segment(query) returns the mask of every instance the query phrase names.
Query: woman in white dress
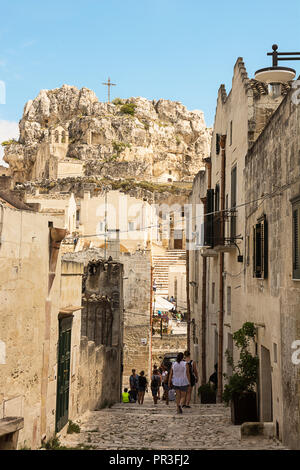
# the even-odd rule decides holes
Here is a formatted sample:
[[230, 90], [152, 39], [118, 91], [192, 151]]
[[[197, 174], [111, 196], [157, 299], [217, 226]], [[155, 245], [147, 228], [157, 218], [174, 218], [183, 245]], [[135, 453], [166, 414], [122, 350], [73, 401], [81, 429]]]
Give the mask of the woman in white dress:
[[182, 413], [182, 405], [185, 403], [186, 393], [190, 384], [190, 378], [189, 367], [187, 363], [183, 360], [184, 356], [183, 353], [179, 353], [177, 357], [176, 362], [173, 363], [169, 379], [169, 389], [172, 383], [174, 388], [176, 392], [177, 413]]

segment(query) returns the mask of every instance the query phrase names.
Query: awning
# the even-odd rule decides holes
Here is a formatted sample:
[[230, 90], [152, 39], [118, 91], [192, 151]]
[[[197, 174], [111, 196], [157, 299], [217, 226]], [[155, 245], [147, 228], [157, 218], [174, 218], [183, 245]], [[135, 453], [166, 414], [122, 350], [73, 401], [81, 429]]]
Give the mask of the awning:
[[165, 299], [161, 296], [159, 295], [155, 295], [153, 302], [153, 310], [156, 311], [160, 310], [161, 311], [168, 311], [174, 308], [174, 304], [173, 304]]

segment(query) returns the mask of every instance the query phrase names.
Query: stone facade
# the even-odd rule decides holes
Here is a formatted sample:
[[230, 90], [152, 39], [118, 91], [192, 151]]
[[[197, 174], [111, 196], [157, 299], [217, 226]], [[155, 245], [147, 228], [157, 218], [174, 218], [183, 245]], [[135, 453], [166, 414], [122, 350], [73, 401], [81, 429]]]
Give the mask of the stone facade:
[[[299, 281], [293, 274], [293, 204], [300, 195], [300, 164], [299, 160], [300, 116], [299, 106], [292, 103], [292, 90], [274, 114], [262, 133], [246, 155], [244, 172], [245, 196], [246, 201], [256, 201], [246, 206], [246, 241], [249, 240], [249, 252], [245, 251], [248, 268], [246, 272], [246, 299], [245, 308], [252, 320], [265, 326], [258, 328], [258, 348], [266, 348], [269, 352], [271, 362], [272, 382], [267, 388], [267, 396], [264, 397], [264, 390], [260, 390], [263, 406], [261, 412], [263, 418], [268, 412], [267, 399], [272, 396], [272, 418], [279, 428], [283, 443], [294, 449], [300, 449], [300, 372], [299, 365], [293, 363], [292, 358], [293, 351], [292, 346], [293, 342], [300, 339], [300, 315], [299, 311], [300, 299]], [[259, 278], [253, 277], [253, 229], [261, 217], [265, 217], [268, 224], [268, 270], [266, 276]], [[268, 372], [267, 366], [261, 373], [260, 381], [264, 384], [265, 378], [261, 375]], [[260, 355], [263, 362], [262, 351]]]
[[[297, 337], [297, 283], [291, 279], [292, 265], [292, 241], [284, 227], [291, 226], [292, 220], [290, 199], [297, 196], [299, 169], [295, 159], [299, 129], [298, 109], [291, 102], [290, 84], [283, 87], [282, 95], [275, 100], [268, 96], [266, 86], [248, 78], [242, 59], [238, 59], [235, 66], [231, 92], [227, 95], [223, 84], [219, 91], [212, 141], [211, 158], [207, 160], [206, 171], [200, 171], [195, 179], [190, 200], [193, 206], [192, 217], [192, 229], [189, 233], [190, 247], [189, 277], [194, 283], [190, 290], [192, 329], [194, 352], [203, 382], [207, 380], [220, 358], [218, 352], [222, 344], [222, 363], [219, 367], [220, 372], [232, 373], [224, 354], [227, 349], [232, 353], [236, 363], [237, 352], [233, 346], [232, 334], [248, 320], [257, 326], [256, 349], [260, 363], [258, 393], [259, 416], [261, 421], [274, 421], [279, 438], [296, 448], [299, 444], [298, 398], [296, 393], [298, 381], [297, 371], [291, 360], [291, 344]], [[266, 278], [254, 275], [253, 260], [254, 246], [253, 229], [264, 214], [268, 223], [268, 270]], [[263, 195], [269, 194], [285, 183], [292, 186], [280, 195], [264, 199]], [[211, 218], [206, 217], [203, 231], [203, 213], [215, 212]], [[205, 361], [201, 360], [204, 347]], [[197, 241], [192, 232], [199, 237]], [[225, 217], [220, 216], [221, 209]], [[209, 231], [213, 226], [213, 235]]]
[[125, 253], [121, 254], [120, 259], [124, 266], [124, 354], [123, 363], [124, 367], [123, 374], [123, 382], [124, 386], [128, 386], [129, 378], [132, 368], [136, 369], [138, 374], [142, 369], [148, 375], [150, 366], [150, 314], [151, 292], [151, 260], [149, 251], [141, 251], [133, 253]]
[[[65, 233], [64, 229], [53, 229], [52, 224], [59, 227], [60, 221], [52, 217], [29, 211], [15, 209], [9, 204], [0, 204], [1, 219], [0, 230], [1, 241], [0, 250], [1, 263], [0, 284], [1, 305], [0, 338], [1, 356], [0, 370], [0, 418], [15, 416], [24, 417], [24, 426], [19, 435], [19, 446], [26, 445], [34, 449], [40, 446], [42, 439], [50, 437], [55, 431], [57, 372], [57, 350], [59, 319], [60, 311], [67, 307], [73, 306], [74, 318], [71, 356], [73, 361], [73, 349], [78, 347], [80, 330], [80, 297], [82, 272], [80, 266], [66, 265], [61, 269], [59, 250], [60, 241]], [[65, 271], [72, 275], [72, 283], [69, 277], [66, 284]], [[72, 380], [70, 386], [71, 394], [74, 392]], [[62, 298], [60, 291], [63, 286]], [[79, 302], [74, 307], [74, 302]]]

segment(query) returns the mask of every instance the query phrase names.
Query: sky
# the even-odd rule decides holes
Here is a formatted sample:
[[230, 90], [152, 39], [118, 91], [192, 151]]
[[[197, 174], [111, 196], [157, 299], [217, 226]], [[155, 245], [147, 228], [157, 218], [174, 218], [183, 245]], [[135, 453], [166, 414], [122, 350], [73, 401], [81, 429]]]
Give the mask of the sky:
[[[66, 84], [93, 89], [100, 101], [107, 101], [107, 88], [101, 84], [109, 78], [118, 85], [111, 88], [111, 99], [116, 97], [125, 98], [140, 96], [156, 100], [161, 98], [179, 101], [190, 110], [199, 109], [203, 111], [207, 126], [213, 126], [217, 95], [220, 85], [225, 84], [228, 93], [231, 88], [233, 68], [238, 57], [243, 57], [249, 78], [253, 77], [256, 70], [271, 65], [271, 58], [265, 54], [272, 51], [272, 44], [277, 43], [280, 51], [300, 51], [299, 34], [300, 0], [290, 0], [287, 4], [277, 0], [253, 0], [249, 2], [235, 1], [167, 0], [53, 0], [49, 3], [36, 0], [1, 0], [0, 53], [0, 141], [18, 136], [18, 122], [21, 118], [25, 103], [36, 97], [41, 89], [52, 89]], [[296, 68], [300, 74], [300, 62], [292, 61], [279, 64]]]

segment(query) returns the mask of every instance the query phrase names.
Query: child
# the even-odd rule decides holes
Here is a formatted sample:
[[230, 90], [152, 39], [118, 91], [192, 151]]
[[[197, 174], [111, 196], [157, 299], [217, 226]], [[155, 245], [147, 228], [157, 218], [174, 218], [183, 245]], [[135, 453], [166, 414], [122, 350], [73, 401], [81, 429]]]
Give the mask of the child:
[[128, 390], [129, 389], [125, 388], [123, 393], [122, 394], [122, 399], [123, 403], [129, 403], [129, 395]]

